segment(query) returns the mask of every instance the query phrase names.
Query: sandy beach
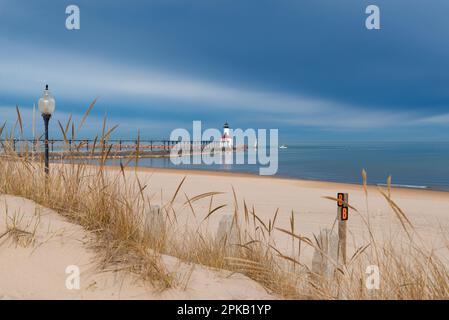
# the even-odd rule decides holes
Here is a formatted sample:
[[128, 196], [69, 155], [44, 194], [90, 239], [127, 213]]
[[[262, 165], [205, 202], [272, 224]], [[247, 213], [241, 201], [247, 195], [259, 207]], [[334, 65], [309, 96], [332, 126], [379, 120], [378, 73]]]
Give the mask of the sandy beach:
[[[20, 225], [30, 228], [40, 219], [31, 244], [24, 244], [7, 237], [0, 238], [0, 298], [9, 299], [175, 299], [277, 299], [257, 283], [238, 273], [231, 276], [229, 272], [186, 263], [170, 256], [162, 257], [166, 267], [181, 278], [186, 278], [185, 289], [174, 289], [158, 292], [124, 273], [108, 271], [99, 272], [95, 265], [95, 255], [89, 247], [90, 234], [81, 227], [69, 222], [55, 212], [24, 198], [2, 195], [0, 199], [0, 235], [6, 231], [12, 216], [20, 216]], [[141, 183], [147, 186], [144, 192], [154, 205], [161, 205], [171, 201], [181, 181], [185, 178], [177, 197], [173, 202], [179, 221], [177, 228], [180, 232], [185, 229], [193, 230], [201, 228], [214, 234], [223, 215], [232, 214], [236, 206], [252, 208], [262, 220], [268, 224], [278, 210], [277, 227], [290, 230], [291, 217], [293, 213], [295, 233], [311, 238], [325, 228], [335, 229], [336, 203], [322, 197], [335, 197], [338, 192], [349, 192], [349, 203], [362, 214], [367, 215], [376, 232], [378, 239], [381, 243], [384, 237], [402, 239], [399, 231], [401, 227], [391, 208], [375, 186], [367, 186], [368, 195], [367, 202], [362, 185], [356, 185], [254, 176], [245, 174], [145, 168], [126, 168], [125, 173], [131, 181], [137, 177]], [[407, 215], [419, 234], [422, 242], [447, 261], [447, 235], [449, 204], [449, 193], [425, 190], [392, 188], [392, 198]], [[360, 214], [350, 209], [348, 222], [349, 238], [349, 255], [359, 246], [367, 242], [367, 237]], [[80, 290], [67, 290], [65, 283], [67, 275], [65, 271], [68, 265], [80, 265], [83, 282]], [[295, 249], [286, 235], [280, 232], [274, 232], [273, 239], [277, 247], [287, 254]], [[214, 197], [200, 200], [194, 203], [195, 215], [186, 203], [186, 199], [208, 192], [219, 192]], [[300, 262], [311, 266], [313, 249], [305, 246], [301, 251]], [[205, 215], [214, 207], [226, 205], [204, 221]], [[119, 168], [112, 167], [107, 169], [112, 177], [120, 173]]]
[[[356, 208], [361, 214], [368, 215], [373, 226], [384, 233], [394, 232], [399, 227], [399, 223], [389, 205], [379, 191], [387, 188], [368, 185], [366, 198], [362, 185], [257, 176], [249, 174], [203, 171], [197, 170], [174, 170], [168, 169], [138, 168], [136, 172], [140, 179], [147, 181], [154, 197], [162, 197], [166, 202], [172, 196], [182, 179], [187, 177], [181, 189], [190, 197], [210, 191], [223, 192], [214, 199], [216, 205], [226, 204], [225, 208], [217, 215], [215, 220], [219, 219], [219, 214], [231, 214], [234, 209], [234, 188], [238, 204], [246, 203], [248, 207], [253, 207], [259, 216], [267, 221], [279, 210], [277, 221], [282, 228], [289, 228], [289, 221], [292, 211], [295, 217], [295, 229], [300, 234], [308, 236], [318, 233], [320, 229], [331, 228], [335, 221], [337, 210], [336, 203], [322, 197], [336, 197], [338, 192], [349, 193], [349, 204]], [[449, 198], [449, 192], [392, 187], [390, 196], [405, 213], [421, 236], [437, 247], [446, 247], [447, 243], [444, 236], [448, 226]], [[363, 226], [359, 214], [350, 209], [348, 224], [350, 232], [362, 238], [363, 234], [357, 234]], [[182, 207], [185, 199], [181, 198], [177, 200]], [[206, 200], [202, 204], [203, 208], [210, 205]], [[128, 174], [133, 175], [133, 169], [128, 168]]]

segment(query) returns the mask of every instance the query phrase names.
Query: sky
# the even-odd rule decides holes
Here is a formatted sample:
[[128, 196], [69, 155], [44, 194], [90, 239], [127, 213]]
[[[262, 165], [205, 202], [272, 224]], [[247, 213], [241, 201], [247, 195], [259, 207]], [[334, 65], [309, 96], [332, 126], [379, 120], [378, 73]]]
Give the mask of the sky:
[[[279, 129], [280, 142], [303, 141], [449, 141], [449, 2], [444, 0], [338, 0], [147, 0], [48, 1], [0, 0], [0, 126], [5, 120], [9, 129], [16, 121], [16, 104], [20, 107], [27, 137], [31, 135], [31, 111], [47, 82], [56, 100], [56, 111], [51, 121], [50, 135], [61, 135], [57, 121], [66, 122], [71, 114], [77, 125], [95, 97], [99, 99], [78, 136], [89, 137], [99, 132], [106, 116], [110, 126], [119, 124], [114, 137], [135, 138], [139, 129], [141, 138], [164, 138], [175, 128], [191, 129], [193, 120], [202, 120], [204, 128], [221, 128], [226, 120], [232, 128]], [[72, 3], [80, 7], [81, 30], [66, 30], [66, 7]], [[380, 8], [381, 30], [367, 30], [365, 8], [372, 3]], [[38, 130], [42, 130], [42, 121], [38, 121]]]

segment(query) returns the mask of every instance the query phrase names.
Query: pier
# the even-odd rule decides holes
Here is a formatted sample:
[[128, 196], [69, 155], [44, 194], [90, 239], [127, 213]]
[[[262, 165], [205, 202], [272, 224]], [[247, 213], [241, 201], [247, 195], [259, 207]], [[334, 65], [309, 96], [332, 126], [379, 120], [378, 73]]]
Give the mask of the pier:
[[[111, 139], [102, 141], [97, 139], [75, 139], [71, 140], [59, 139], [49, 139], [48, 142], [50, 154], [50, 158], [54, 159], [67, 158], [93, 158], [100, 157], [107, 152], [109, 158], [146, 157], [159, 157], [170, 156], [171, 150], [176, 147], [183, 148], [183, 151], [189, 150], [191, 154], [198, 153], [216, 151], [233, 151], [246, 149], [246, 146], [228, 148], [222, 147], [220, 141], [195, 141], [183, 142], [166, 139], [148, 139], [142, 140], [120, 139]], [[34, 155], [38, 156], [44, 153], [45, 140], [41, 139], [0, 139], [0, 154], [11, 154], [12, 151], [19, 156]]]

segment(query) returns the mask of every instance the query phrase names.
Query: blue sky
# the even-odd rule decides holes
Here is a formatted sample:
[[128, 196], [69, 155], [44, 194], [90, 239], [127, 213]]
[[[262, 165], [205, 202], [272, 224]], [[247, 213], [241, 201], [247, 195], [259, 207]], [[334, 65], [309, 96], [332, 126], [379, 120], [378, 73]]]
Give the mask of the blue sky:
[[[71, 113], [78, 122], [93, 99], [100, 97], [81, 135], [88, 136], [98, 131], [105, 113], [111, 124], [119, 124], [117, 135], [122, 137], [135, 136], [139, 127], [142, 137], [167, 137], [172, 129], [180, 127], [190, 128], [193, 120], [202, 120], [206, 127], [220, 127], [226, 120], [235, 128], [279, 128], [281, 141], [338, 140], [449, 140], [449, 2], [442, 0], [419, 1], [351, 0], [294, 1], [290, 0], [195, 0], [111, 1], [99, 0], [47, 1], [0, 0], [0, 120], [14, 124], [16, 103], [22, 108], [28, 134], [30, 129], [31, 105], [40, 97], [44, 84], [48, 83], [57, 100], [56, 120], [67, 119]], [[81, 12], [81, 30], [69, 31], [65, 28], [65, 8], [70, 4], [79, 5]], [[381, 12], [381, 30], [370, 31], [365, 28], [365, 8], [370, 4], [379, 5]], [[53, 120], [52, 134], [58, 134], [56, 124]]]

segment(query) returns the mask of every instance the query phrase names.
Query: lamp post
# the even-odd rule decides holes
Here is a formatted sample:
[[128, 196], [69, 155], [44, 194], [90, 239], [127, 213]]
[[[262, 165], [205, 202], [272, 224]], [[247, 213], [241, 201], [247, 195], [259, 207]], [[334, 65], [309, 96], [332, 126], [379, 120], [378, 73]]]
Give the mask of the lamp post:
[[52, 114], [55, 109], [55, 101], [48, 88], [47, 84], [46, 87], [41, 98], [39, 99], [38, 106], [39, 110], [41, 113], [44, 121], [45, 131], [45, 172], [48, 176], [49, 170], [49, 148], [48, 143], [49, 145], [48, 130], [48, 124]]

